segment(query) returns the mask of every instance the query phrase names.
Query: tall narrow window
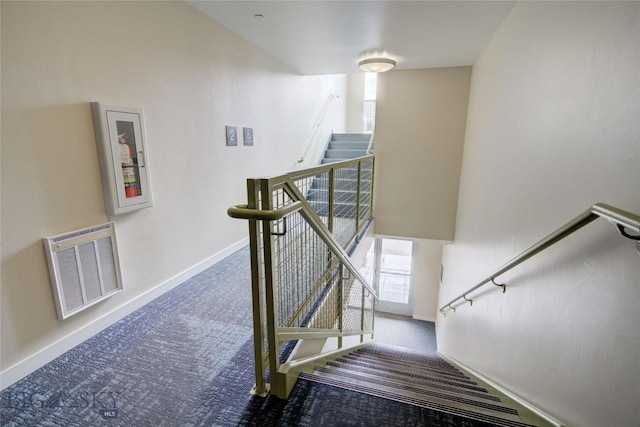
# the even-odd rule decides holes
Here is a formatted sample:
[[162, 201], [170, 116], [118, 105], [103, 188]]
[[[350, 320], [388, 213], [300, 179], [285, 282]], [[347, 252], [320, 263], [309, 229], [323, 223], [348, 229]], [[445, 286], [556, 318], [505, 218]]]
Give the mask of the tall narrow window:
[[363, 132], [368, 133], [372, 132], [375, 126], [376, 95], [377, 87], [377, 73], [365, 73], [364, 82], [364, 94], [363, 117]]

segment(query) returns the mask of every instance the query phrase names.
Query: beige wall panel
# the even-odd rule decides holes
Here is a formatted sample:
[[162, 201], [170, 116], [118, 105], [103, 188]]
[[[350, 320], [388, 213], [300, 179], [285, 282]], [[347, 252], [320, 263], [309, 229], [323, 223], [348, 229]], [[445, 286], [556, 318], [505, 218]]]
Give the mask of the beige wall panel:
[[379, 75], [377, 104], [375, 149], [376, 153], [376, 164], [374, 212], [377, 222], [376, 233], [383, 234], [437, 240], [453, 240], [460, 171], [464, 140], [471, 71], [470, 67], [394, 71]]

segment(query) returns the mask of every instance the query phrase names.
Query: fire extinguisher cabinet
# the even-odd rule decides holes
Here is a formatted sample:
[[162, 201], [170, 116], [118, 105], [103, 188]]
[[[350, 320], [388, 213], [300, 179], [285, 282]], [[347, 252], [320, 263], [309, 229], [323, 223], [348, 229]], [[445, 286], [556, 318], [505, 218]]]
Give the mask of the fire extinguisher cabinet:
[[97, 102], [91, 102], [91, 108], [104, 197], [107, 214], [111, 216], [153, 206], [146, 149], [146, 141], [142, 109], [102, 104]]

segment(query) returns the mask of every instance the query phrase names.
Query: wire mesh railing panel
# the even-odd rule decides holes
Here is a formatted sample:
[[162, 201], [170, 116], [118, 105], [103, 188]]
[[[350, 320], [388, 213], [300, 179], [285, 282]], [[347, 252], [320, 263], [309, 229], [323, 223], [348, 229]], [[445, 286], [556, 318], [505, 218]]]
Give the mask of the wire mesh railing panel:
[[371, 217], [372, 213], [372, 201], [373, 179], [373, 160], [368, 160], [361, 163], [360, 185], [359, 192], [359, 215], [361, 222]]
[[311, 176], [295, 180], [294, 183], [296, 186], [304, 196], [321, 220], [327, 227], [329, 226], [330, 186], [330, 172], [325, 172]]
[[342, 168], [336, 169], [334, 173], [335, 178], [334, 183], [334, 207], [333, 211], [334, 217], [334, 226], [333, 233], [336, 240], [344, 247], [348, 244], [355, 235], [357, 231], [357, 221], [356, 221], [358, 193], [358, 169], [357, 165], [352, 165]]
[[373, 326], [373, 297], [364, 286], [363, 284], [353, 278], [345, 281], [344, 294], [343, 330], [348, 331], [371, 331]]
[[335, 293], [334, 289], [337, 285], [335, 278], [338, 267], [327, 246], [303, 218], [300, 214], [296, 213], [283, 220], [287, 222], [286, 233], [273, 236], [273, 269], [275, 277], [274, 283], [278, 304], [278, 315], [277, 324], [281, 327], [308, 327], [314, 318], [315, 328], [321, 318], [323, 324], [328, 324], [328, 319], [337, 316], [338, 305], [329, 303]]

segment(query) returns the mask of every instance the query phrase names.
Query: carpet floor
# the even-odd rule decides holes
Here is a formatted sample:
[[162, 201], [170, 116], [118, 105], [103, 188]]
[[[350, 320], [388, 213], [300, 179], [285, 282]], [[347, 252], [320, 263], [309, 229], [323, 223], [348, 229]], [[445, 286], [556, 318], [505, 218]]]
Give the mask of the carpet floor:
[[148, 304], [6, 389], [0, 393], [0, 425], [6, 426], [335, 426], [488, 426], [459, 417], [307, 381], [298, 381], [289, 400], [283, 401], [272, 397], [260, 398], [248, 393], [254, 383], [251, 311], [249, 257], [246, 247]]

